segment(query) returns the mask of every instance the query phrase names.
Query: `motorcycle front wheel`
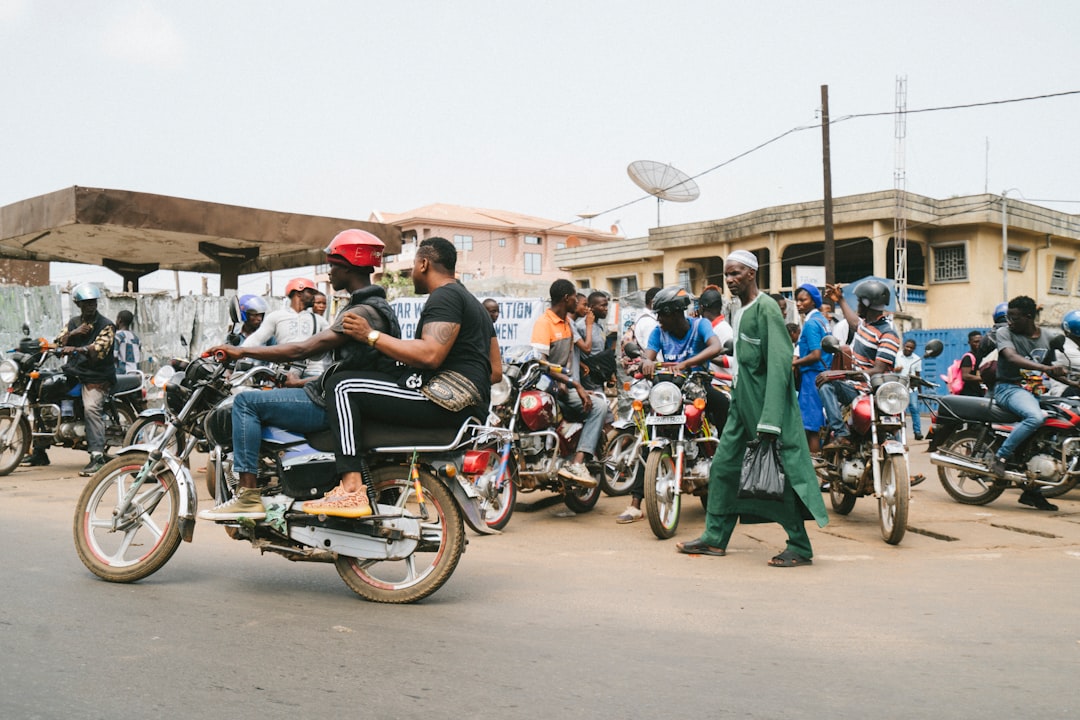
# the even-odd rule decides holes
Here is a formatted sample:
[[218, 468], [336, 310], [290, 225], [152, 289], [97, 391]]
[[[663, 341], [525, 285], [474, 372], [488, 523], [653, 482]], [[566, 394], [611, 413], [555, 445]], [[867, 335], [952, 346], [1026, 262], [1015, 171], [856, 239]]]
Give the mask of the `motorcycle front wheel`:
[[603, 471], [600, 483], [601, 490], [608, 496], [623, 496], [629, 494], [642, 464], [640, 453], [636, 451], [637, 441], [637, 430], [612, 431], [607, 441], [603, 457]]
[[11, 433], [10, 437], [7, 442], [0, 446], [0, 476], [6, 476], [19, 466], [30, 445], [31, 434], [29, 426], [25, 419], [16, 420], [15, 415], [9, 410], [4, 410], [0, 416], [0, 439]]
[[887, 543], [894, 545], [899, 544], [905, 535], [910, 495], [910, 478], [907, 458], [903, 455], [892, 455], [886, 457], [881, 467], [879, 507], [879, 517], [882, 536]]
[[842, 515], [846, 515], [850, 513], [854, 507], [857, 496], [845, 491], [842, 482], [837, 478], [830, 481], [830, 488], [829, 493], [831, 506], [836, 513]]
[[495, 530], [502, 530], [508, 523], [513, 513], [517, 488], [511, 477], [503, 479], [503, 486], [495, 496], [484, 501], [484, 519], [487, 526]]
[[[982, 505], [990, 503], [1004, 492], [1006, 484], [996, 485], [991, 477], [945, 467], [939, 465], [938, 470], [940, 482], [948, 494], [955, 500], [963, 504]], [[977, 449], [979, 433], [974, 430], [964, 430], [953, 434], [939, 450], [944, 454], [950, 454], [960, 457], [988, 463], [994, 460], [989, 448]]]
[[411, 480], [408, 466], [384, 466], [373, 470], [373, 488], [379, 504], [394, 506], [410, 517], [427, 517], [420, 522], [420, 541], [414, 552], [403, 560], [374, 560], [338, 555], [334, 562], [339, 575], [349, 588], [365, 599], [376, 602], [400, 604], [416, 602], [438, 590], [454, 572], [465, 546], [464, 528], [461, 513], [449, 490], [436, 478], [423, 469], [418, 470], [422, 497], [418, 495]]
[[79, 558], [92, 573], [107, 581], [125, 583], [140, 580], [159, 570], [173, 555], [182, 541], [178, 519], [180, 497], [178, 487], [173, 474], [162, 466], [143, 482], [126, 511], [114, 520], [114, 512], [148, 459], [147, 453], [132, 453], [113, 459], [92, 476], [79, 497], [74, 518], [74, 542]]
[[644, 481], [644, 496], [646, 512], [653, 533], [660, 539], [668, 539], [675, 535], [680, 519], [681, 509], [680, 479], [677, 474], [674, 459], [667, 450], [657, 448], [650, 452], [646, 463]]

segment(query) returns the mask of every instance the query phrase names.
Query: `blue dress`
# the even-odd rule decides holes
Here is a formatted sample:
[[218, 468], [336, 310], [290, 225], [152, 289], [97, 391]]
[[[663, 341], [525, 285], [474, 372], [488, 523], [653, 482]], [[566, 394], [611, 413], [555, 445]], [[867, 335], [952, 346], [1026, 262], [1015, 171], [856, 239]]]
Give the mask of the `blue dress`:
[[[799, 367], [800, 377], [800, 388], [798, 394], [798, 402], [804, 429], [811, 432], [817, 432], [825, 423], [823, 406], [816, 384], [816, 379], [819, 373], [829, 368], [832, 360], [832, 354], [823, 351], [820, 361]], [[815, 309], [807, 315], [798, 342], [799, 356], [803, 357], [817, 349], [821, 349], [821, 341], [828, 332], [825, 318], [819, 310]]]

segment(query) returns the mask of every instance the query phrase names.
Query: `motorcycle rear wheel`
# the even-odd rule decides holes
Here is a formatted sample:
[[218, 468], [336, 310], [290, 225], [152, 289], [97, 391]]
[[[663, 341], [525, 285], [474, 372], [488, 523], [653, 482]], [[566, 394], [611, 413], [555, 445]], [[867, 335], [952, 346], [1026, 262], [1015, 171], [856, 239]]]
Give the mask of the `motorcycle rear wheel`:
[[487, 526], [495, 530], [502, 530], [508, 523], [513, 513], [514, 506], [516, 502], [517, 487], [511, 476], [503, 479], [503, 486], [497, 495], [492, 499], [486, 502], [484, 506], [484, 519]]
[[18, 467], [29, 448], [31, 435], [29, 426], [25, 419], [20, 419], [13, 429], [12, 424], [16, 422], [13, 414], [9, 411], [4, 411], [0, 416], [0, 438], [11, 430], [12, 434], [9, 442], [0, 448], [0, 476], [6, 476]]
[[148, 458], [147, 453], [131, 453], [111, 460], [90, 479], [80, 495], [75, 511], [73, 537], [79, 558], [90, 571], [106, 581], [124, 583], [136, 581], [151, 575], [165, 565], [176, 551], [181, 541], [180, 525], [178, 521], [180, 499], [178, 486], [171, 472], [163, 469], [143, 483], [118, 529], [112, 530], [113, 511], [119, 500], [128, 490]]
[[[165, 429], [165, 420], [160, 417], [142, 417], [137, 419], [128, 427], [124, 441], [125, 446], [140, 444], [156, 444], [159, 438]], [[185, 443], [184, 433], [178, 431], [165, 449], [174, 456], [178, 457]], [[214, 492], [211, 488], [211, 497]]]
[[[451, 493], [440, 481], [421, 468], [418, 475], [428, 518], [420, 523], [421, 539], [414, 553], [401, 561], [381, 561], [337, 555], [334, 562], [339, 575], [349, 588], [362, 597], [373, 602], [401, 604], [416, 602], [438, 590], [454, 572], [465, 546], [464, 528], [461, 513]], [[409, 480], [409, 466], [385, 466], [372, 470], [374, 490], [379, 503], [399, 507], [411, 515], [421, 515], [421, 510], [413, 483]]]
[[646, 465], [644, 481], [644, 497], [647, 516], [653, 533], [660, 539], [668, 539], [674, 536], [680, 520], [681, 510], [680, 478], [676, 474], [674, 459], [667, 450], [660, 448], [650, 451]]
[[636, 479], [636, 474], [643, 464], [639, 453], [634, 457], [628, 456], [634, 449], [637, 439], [637, 430], [611, 431], [608, 437], [603, 457], [603, 471], [600, 485], [603, 492], [611, 497], [628, 495]]
[[[938, 470], [940, 482], [947, 493], [955, 500], [963, 504], [978, 505], [988, 504], [1000, 496], [1005, 491], [1005, 485], [998, 485], [988, 476], [971, 474], [939, 465]], [[963, 430], [952, 435], [940, 449], [941, 452], [975, 460], [992, 461], [992, 453], [985, 448], [981, 458], [975, 451], [979, 433], [974, 430]]]
[[831, 506], [836, 513], [842, 515], [846, 515], [850, 513], [854, 507], [857, 496], [844, 490], [842, 482], [837, 478], [830, 481], [830, 488], [829, 493]]
[[599, 486], [589, 488], [583, 487], [574, 483], [564, 483], [565, 490], [563, 496], [564, 502], [570, 510], [576, 513], [581, 514], [592, 511], [595, 507], [600, 497], [601, 491]]
[[896, 545], [901, 542], [906, 532], [910, 493], [910, 478], [907, 457], [902, 455], [891, 455], [886, 458], [881, 467], [881, 495], [879, 499], [879, 517], [882, 536], [887, 543]]

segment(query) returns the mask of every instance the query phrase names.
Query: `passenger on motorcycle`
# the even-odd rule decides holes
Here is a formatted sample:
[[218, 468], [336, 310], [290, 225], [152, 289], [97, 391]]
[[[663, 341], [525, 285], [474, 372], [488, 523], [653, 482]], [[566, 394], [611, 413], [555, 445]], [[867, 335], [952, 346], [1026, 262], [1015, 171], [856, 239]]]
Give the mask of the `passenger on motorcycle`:
[[[330, 283], [334, 289], [348, 291], [351, 296], [349, 304], [340, 310], [331, 327], [303, 341], [269, 346], [226, 345], [210, 348], [211, 353], [221, 352], [230, 360], [249, 358], [271, 362], [286, 362], [331, 352], [336, 363], [325, 370], [328, 375], [344, 369], [374, 369], [386, 365], [385, 358], [367, 343], [348, 336], [343, 327], [344, 318], [361, 317], [380, 332], [399, 338], [401, 329], [380, 285], [371, 285], [370, 276], [382, 262], [383, 243], [376, 236], [361, 230], [346, 230], [337, 235], [326, 249]], [[326, 375], [302, 380], [291, 375], [286, 387], [268, 391], [239, 393], [234, 399], [232, 418], [234, 456], [233, 466], [238, 475], [240, 489], [236, 497], [211, 509], [199, 513], [200, 519], [225, 520], [246, 517], [257, 519], [266, 517], [256, 482], [263, 425], [271, 425], [296, 432], [309, 433], [329, 427], [324, 398]]]
[[[265, 316], [259, 328], [242, 342], [243, 347], [252, 347], [270, 344], [291, 344], [298, 343], [313, 337], [327, 328], [328, 324], [325, 319], [310, 311], [313, 304], [316, 291], [314, 282], [306, 278], [295, 278], [287, 283], [285, 293], [288, 305], [284, 308], [271, 312]], [[321, 374], [325, 366], [321, 354], [309, 358], [304, 373], [304, 377], [315, 377]]]
[[[83, 478], [92, 475], [105, 464], [105, 397], [116, 381], [114, 350], [115, 327], [114, 322], [98, 313], [98, 299], [103, 295], [96, 285], [85, 283], [72, 288], [71, 297], [79, 309], [81, 315], [71, 318], [65, 332], [56, 338], [55, 344], [62, 346], [61, 353], [69, 357], [64, 366], [64, 373], [70, 380], [80, 383], [90, 461], [79, 473]], [[37, 447], [30, 464], [48, 464], [45, 447]]]
[[560, 467], [559, 476], [585, 487], [595, 487], [598, 483], [586, 467], [587, 456], [594, 452], [600, 439], [607, 410], [607, 404], [602, 394], [590, 392], [582, 385], [574, 351], [574, 333], [568, 318], [570, 308], [576, 306], [577, 296], [573, 283], [561, 278], [552, 283], [549, 290], [551, 305], [535, 322], [531, 336], [531, 345], [551, 363], [562, 367], [561, 372], [552, 371], [549, 375], [563, 386], [559, 400], [569, 418], [585, 423], [575, 453], [570, 462]]
[[[840, 308], [848, 325], [856, 328], [852, 345], [852, 368], [871, 376], [893, 372], [900, 346], [899, 337], [884, 312], [890, 300], [890, 291], [884, 283], [876, 280], [866, 280], [858, 285], [854, 292], [858, 302], [858, 311], [853, 311], [844, 297], [840, 285], [826, 285], [826, 296]], [[831, 449], [851, 446], [849, 430], [843, 418], [843, 408], [859, 396], [860, 388], [855, 383], [845, 380], [843, 371], [827, 371], [819, 374], [816, 380], [826, 417], [826, 422], [833, 436], [832, 443], [825, 448]]]
[[245, 339], [255, 333], [261, 325], [268, 308], [266, 301], [260, 297], [249, 293], [240, 297], [238, 302], [240, 313], [240, 327], [234, 329], [228, 333], [226, 343], [232, 345], [241, 345]]
[[[1027, 382], [1040, 381], [1042, 374], [1061, 379], [1066, 375], [1066, 367], [1049, 365], [1045, 362], [1050, 354], [1052, 334], [1039, 328], [1035, 322], [1037, 308], [1034, 300], [1026, 296], [1019, 296], [1009, 300], [1007, 314], [1008, 327], [996, 331], [996, 343], [998, 351], [997, 378], [994, 390], [994, 399], [997, 404], [1024, 419], [1012, 431], [998, 450], [989, 471], [998, 479], [1004, 479], [1008, 462], [1016, 449], [1042, 426], [1047, 417], [1036, 396], [1024, 386]], [[1027, 485], [1018, 502], [1043, 510], [1057, 510], [1033, 485]]]
[[[351, 339], [363, 341], [386, 358], [406, 366], [394, 372], [347, 372], [335, 374], [326, 391], [329, 421], [335, 438], [337, 467], [341, 483], [320, 500], [303, 504], [305, 513], [356, 518], [372, 514], [363, 476], [367, 469], [360, 441], [362, 424], [376, 423], [423, 428], [457, 427], [470, 417], [486, 417], [492, 382], [501, 379], [501, 358], [492, 320], [480, 302], [455, 279], [457, 252], [452, 242], [438, 236], [423, 240], [417, 249], [412, 270], [414, 289], [419, 295], [428, 295], [416, 327], [415, 339], [392, 338], [372, 328], [367, 318], [353, 314], [344, 317], [343, 330]], [[429, 384], [438, 376], [451, 379], [458, 390], [436, 395]], [[465, 407], [454, 404], [458, 399]]]
[[[711, 323], [714, 334], [719, 341], [722, 349], [729, 341], [734, 344], [734, 331], [723, 313], [724, 300], [720, 290], [715, 286], [711, 285], [706, 287], [698, 298], [698, 306], [700, 315]], [[711, 366], [714, 370], [727, 372], [734, 377], [737, 373], [737, 362], [732, 351], [731, 355], [718, 355], [712, 359]]]

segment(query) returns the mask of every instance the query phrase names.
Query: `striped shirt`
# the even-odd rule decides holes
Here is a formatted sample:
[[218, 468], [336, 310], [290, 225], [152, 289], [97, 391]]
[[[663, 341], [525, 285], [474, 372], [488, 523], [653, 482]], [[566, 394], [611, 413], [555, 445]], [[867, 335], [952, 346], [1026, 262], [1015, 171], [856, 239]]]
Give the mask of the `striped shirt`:
[[852, 345], [852, 363], [855, 370], [869, 371], [877, 361], [883, 361], [891, 370], [896, 364], [896, 358], [900, 351], [900, 340], [891, 323], [886, 317], [882, 316], [876, 322], [868, 323], [864, 320], [859, 323]]

